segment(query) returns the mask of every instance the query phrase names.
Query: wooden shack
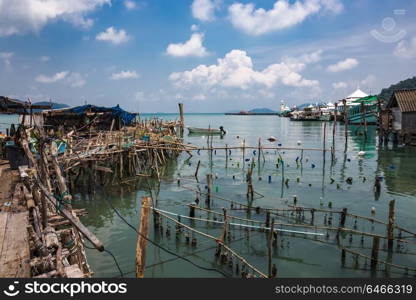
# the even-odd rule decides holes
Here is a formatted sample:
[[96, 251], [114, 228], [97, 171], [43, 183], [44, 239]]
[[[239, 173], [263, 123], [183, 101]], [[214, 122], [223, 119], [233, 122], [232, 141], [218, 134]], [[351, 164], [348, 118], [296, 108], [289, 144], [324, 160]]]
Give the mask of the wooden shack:
[[391, 134], [393, 137], [393, 142], [397, 143], [399, 142], [409, 145], [416, 145], [416, 88], [411, 90], [401, 90], [394, 92], [384, 110], [381, 111], [380, 118], [380, 131], [381, 140], [383, 140], [387, 143], [388, 138]]
[[41, 113], [43, 121], [42, 122], [44, 127], [56, 129], [61, 128], [66, 131], [71, 130], [87, 130], [91, 129], [100, 130], [110, 130], [111, 126], [113, 130], [118, 130], [125, 126], [129, 126], [136, 118], [136, 113], [129, 113], [118, 106], [112, 107], [103, 107], [92, 105], [84, 105], [82, 106], [49, 110], [45, 110]]

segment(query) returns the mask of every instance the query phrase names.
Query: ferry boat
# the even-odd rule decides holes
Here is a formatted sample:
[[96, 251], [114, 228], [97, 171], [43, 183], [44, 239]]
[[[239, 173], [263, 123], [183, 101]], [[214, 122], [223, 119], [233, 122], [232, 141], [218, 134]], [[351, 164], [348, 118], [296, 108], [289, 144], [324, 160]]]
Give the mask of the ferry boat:
[[378, 100], [377, 96], [370, 96], [364, 97], [353, 101], [354, 105], [349, 107], [348, 112], [348, 120], [349, 124], [354, 125], [358, 125], [362, 124], [373, 125], [377, 124], [378, 120], [379, 107], [378, 106]]

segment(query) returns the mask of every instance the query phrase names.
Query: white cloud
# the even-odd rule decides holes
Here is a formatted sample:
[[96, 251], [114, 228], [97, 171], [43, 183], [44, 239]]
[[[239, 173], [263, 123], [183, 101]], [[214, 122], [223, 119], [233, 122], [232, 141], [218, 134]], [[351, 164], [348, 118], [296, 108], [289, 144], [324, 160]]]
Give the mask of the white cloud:
[[347, 87], [349, 85], [345, 82], [341, 82], [343, 81], [340, 82], [332, 83], [332, 87], [335, 89], [343, 89]]
[[339, 72], [351, 69], [356, 67], [359, 63], [357, 59], [353, 58], [347, 58], [347, 59], [340, 61], [335, 64], [328, 66], [327, 70], [330, 72]]
[[0, 0], [0, 36], [9, 36], [17, 34], [23, 34], [29, 31], [36, 32], [40, 30], [49, 22], [56, 20], [61, 20], [72, 23], [77, 26], [86, 27], [90, 27], [94, 22], [85, 16], [98, 8], [106, 4], [111, 4], [111, 0], [26, 0]]
[[46, 62], [50, 60], [50, 57], [46, 56], [42, 56], [38, 59], [42, 62]]
[[191, 31], [196, 32], [194, 31], [199, 31], [199, 26], [195, 24], [194, 23], [191, 27]]
[[201, 21], [205, 22], [214, 20], [215, 16], [214, 15], [215, 11], [219, 6], [219, 2], [215, 0], [194, 0], [191, 6], [192, 13], [193, 17]]
[[298, 57], [286, 57], [283, 59], [286, 63], [293, 64], [309, 64], [318, 62], [322, 60], [322, 55], [323, 51], [320, 49], [313, 52], [307, 53], [306, 53]]
[[85, 85], [86, 81], [80, 73], [70, 73], [68, 77], [66, 79], [66, 83], [72, 87], [81, 87]]
[[130, 40], [131, 38], [126, 32], [126, 31], [122, 29], [118, 30], [113, 27], [108, 27], [105, 32], [103, 32], [99, 33], [96, 37], [97, 40], [110, 42], [116, 45], [118, 45], [126, 42]]
[[124, 1], [124, 5], [127, 9], [128, 10], [133, 10], [137, 8], [137, 6], [136, 2], [135, 2], [131, 0], [126, 0]]
[[204, 36], [202, 33], [193, 33], [188, 41], [184, 43], [173, 44], [169, 44], [166, 50], [166, 54], [176, 57], [182, 57], [191, 56], [202, 57], [208, 55], [206, 48], [202, 45]]
[[228, 7], [230, 21], [234, 27], [243, 31], [248, 34], [255, 35], [259, 35], [280, 30], [291, 27], [303, 22], [309, 16], [322, 12], [329, 11], [333, 13], [340, 13], [343, 9], [342, 3], [338, 0], [308, 0], [302, 1], [298, 0], [292, 4], [287, 0], [277, 0], [274, 4], [272, 9], [268, 10], [261, 8], [255, 9], [255, 5], [252, 3], [245, 4], [237, 2]]
[[135, 71], [120, 71], [122, 72], [114, 73], [112, 74], [110, 78], [110, 79], [115, 80], [126, 79], [139, 78], [139, 74]]
[[49, 84], [59, 82], [63, 82], [68, 85], [72, 87], [80, 87], [84, 86], [86, 82], [82, 75], [80, 73], [65, 71], [61, 71], [51, 76], [47, 76], [42, 74], [38, 75], [35, 79], [35, 81], [40, 83]]
[[10, 59], [13, 57], [14, 53], [12, 52], [0, 52], [0, 59], [3, 60], [3, 61], [6, 66], [7, 67], [11, 65], [11, 63]]
[[416, 58], [416, 37], [413, 37], [410, 41], [410, 42], [403, 40], [398, 43], [394, 51], [394, 54], [399, 57], [409, 59]]
[[192, 98], [192, 100], [201, 101], [203, 101], [207, 99], [206, 95], [202, 93], [201, 93], [194, 95]]
[[51, 76], [48, 76], [41, 74], [36, 77], [35, 80], [40, 83], [47, 83], [45, 84], [54, 83], [60, 81], [66, 78], [66, 76], [70, 73], [67, 71], [61, 71], [63, 72], [59, 72]]
[[319, 85], [319, 81], [305, 79], [298, 73], [305, 68], [305, 64], [301, 63], [288, 63], [284, 62], [270, 65], [261, 71], [254, 70], [252, 59], [247, 55], [245, 51], [239, 50], [233, 50], [227, 53], [224, 58], [217, 59], [217, 64], [207, 66], [205, 65], [200, 65], [189, 71], [172, 73], [169, 78], [173, 82], [176, 87], [186, 88], [195, 85], [209, 88], [218, 87], [232, 87], [245, 89], [256, 86], [263, 86], [270, 88], [280, 82], [284, 85], [295, 87], [315, 87]]
[[366, 78], [360, 81], [360, 85], [368, 88], [372, 88], [374, 84], [376, 81], [376, 77], [373, 75], [368, 75]]

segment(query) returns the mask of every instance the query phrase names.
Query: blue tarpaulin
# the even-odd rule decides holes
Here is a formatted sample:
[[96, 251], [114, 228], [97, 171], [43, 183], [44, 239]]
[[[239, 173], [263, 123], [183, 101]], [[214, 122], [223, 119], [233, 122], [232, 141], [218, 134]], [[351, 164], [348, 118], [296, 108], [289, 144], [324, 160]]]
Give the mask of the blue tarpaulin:
[[89, 105], [86, 105], [75, 107], [68, 109], [68, 111], [71, 111], [79, 115], [83, 114], [87, 111], [98, 112], [111, 112], [113, 116], [119, 117], [123, 121], [126, 126], [130, 125], [137, 115], [133, 113], [130, 113], [124, 110], [118, 105], [114, 107], [103, 107], [87, 104]]

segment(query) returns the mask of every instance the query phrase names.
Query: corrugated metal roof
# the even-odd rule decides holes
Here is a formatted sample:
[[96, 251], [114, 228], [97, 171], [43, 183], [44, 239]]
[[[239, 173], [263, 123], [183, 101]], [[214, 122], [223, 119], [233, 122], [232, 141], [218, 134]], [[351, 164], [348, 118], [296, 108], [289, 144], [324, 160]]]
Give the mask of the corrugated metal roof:
[[396, 102], [397, 100], [397, 104], [402, 112], [415, 112], [416, 110], [416, 89], [412, 89], [414, 90], [403, 90], [394, 92], [387, 106], [389, 108], [393, 106]]

